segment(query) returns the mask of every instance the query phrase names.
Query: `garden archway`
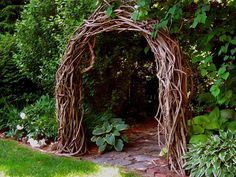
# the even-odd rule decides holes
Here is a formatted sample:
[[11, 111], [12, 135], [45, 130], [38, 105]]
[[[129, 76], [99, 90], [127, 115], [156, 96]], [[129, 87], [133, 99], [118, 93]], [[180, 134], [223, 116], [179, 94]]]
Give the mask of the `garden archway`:
[[104, 4], [99, 7], [73, 34], [67, 45], [65, 53], [56, 75], [56, 95], [57, 115], [59, 127], [58, 130], [58, 148], [61, 153], [65, 153], [71, 155], [78, 155], [86, 152], [86, 136], [84, 132], [83, 125], [84, 111], [82, 99], [83, 94], [82, 83], [83, 74], [91, 70], [95, 61], [94, 47], [96, 42], [96, 35], [100, 33], [114, 31], [120, 32], [129, 30], [138, 32], [146, 39], [154, 55], [159, 83], [159, 106], [155, 117], [158, 122], [157, 135], [164, 134], [168, 150], [168, 157], [169, 163], [172, 169], [182, 169], [183, 163], [181, 156], [185, 153], [186, 149], [187, 119], [187, 105], [188, 101], [187, 94], [187, 68], [185, 59], [184, 59], [177, 41], [171, 39], [166, 29], [159, 30], [157, 35], [154, 39], [151, 34], [153, 30], [153, 25], [157, 24], [158, 20], [140, 21], [134, 21], [130, 18], [134, 8], [126, 4], [122, 5], [114, 11], [116, 18], [111, 18], [106, 15], [105, 11], [109, 4]]

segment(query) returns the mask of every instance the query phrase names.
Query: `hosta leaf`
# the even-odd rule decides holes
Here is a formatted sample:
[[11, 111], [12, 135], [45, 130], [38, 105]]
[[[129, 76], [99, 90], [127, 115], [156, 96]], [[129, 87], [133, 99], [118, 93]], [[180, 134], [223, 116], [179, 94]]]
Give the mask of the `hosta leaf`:
[[120, 124], [116, 125], [117, 130], [119, 131], [126, 130], [128, 127], [128, 125], [124, 124]]
[[192, 121], [194, 125], [204, 125], [209, 123], [210, 121], [208, 117], [208, 115], [200, 115], [202, 116], [198, 116], [194, 117]]
[[189, 141], [190, 144], [193, 144], [204, 143], [208, 140], [208, 136], [203, 134], [199, 134], [201, 135], [195, 135], [191, 136], [191, 137]]
[[91, 139], [92, 142], [96, 142], [96, 141], [98, 137], [97, 136], [93, 136]]
[[120, 136], [120, 135], [119, 131], [115, 129], [112, 134], [115, 136]]
[[115, 136], [111, 134], [106, 135], [106, 139], [105, 137], [107, 143], [111, 145], [115, 145]]
[[207, 168], [205, 172], [205, 176], [208, 177], [212, 176], [212, 168]]
[[199, 125], [193, 125], [192, 129], [192, 133], [195, 134], [200, 134], [204, 133], [204, 128], [203, 128]]
[[123, 141], [127, 143], [129, 142], [128, 138], [129, 137], [125, 135], [123, 136], [122, 137]]
[[226, 125], [227, 129], [228, 129], [232, 131], [235, 131], [236, 129], [236, 120], [228, 122], [227, 123]]
[[122, 150], [124, 146], [123, 141], [120, 139], [118, 139], [115, 145], [115, 150], [118, 151], [122, 151]]
[[96, 141], [96, 145], [99, 146], [103, 145], [105, 142], [105, 141], [102, 137], [98, 137]]
[[95, 135], [101, 135], [105, 133], [105, 132], [104, 128], [95, 128], [95, 130], [93, 130], [92, 134]]
[[214, 110], [210, 112], [209, 117], [210, 121], [214, 120], [218, 120], [218, 119], [220, 116], [220, 112], [218, 107], [216, 107], [213, 109]]
[[220, 128], [220, 124], [218, 120], [214, 120], [210, 122], [204, 126], [205, 129], [212, 130], [219, 130]]
[[226, 154], [227, 154], [225, 150], [224, 152], [220, 152], [219, 155], [220, 160], [221, 158], [221, 161], [225, 161]]
[[107, 143], [103, 144], [101, 146], [100, 145], [98, 149], [100, 153], [101, 152], [105, 151], [107, 144], [105, 144]]
[[105, 127], [106, 129], [105, 133], [106, 132], [107, 133], [111, 132], [111, 131], [113, 127], [114, 126], [110, 124]]
[[229, 119], [233, 119], [234, 117], [235, 111], [231, 109], [224, 109], [220, 111], [220, 114], [222, 118]]

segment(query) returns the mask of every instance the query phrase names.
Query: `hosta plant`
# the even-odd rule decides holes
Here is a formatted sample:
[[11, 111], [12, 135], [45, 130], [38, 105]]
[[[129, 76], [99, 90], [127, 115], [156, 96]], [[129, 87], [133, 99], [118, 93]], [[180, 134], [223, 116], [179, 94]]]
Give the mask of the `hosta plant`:
[[124, 146], [124, 142], [128, 143], [128, 139], [127, 136], [123, 136], [121, 133], [128, 128], [128, 126], [122, 119], [118, 118], [113, 118], [104, 122], [103, 124], [99, 125], [96, 126], [92, 133], [93, 135], [91, 139], [91, 141], [96, 143], [96, 144], [99, 148], [99, 152], [103, 152], [106, 150], [110, 150], [114, 148], [117, 151], [122, 151]]
[[190, 138], [189, 142], [190, 144], [203, 143], [207, 141], [210, 136], [217, 133], [221, 130], [227, 131], [228, 130], [235, 131], [236, 129], [236, 112], [232, 109], [224, 109], [220, 110], [217, 106], [208, 114], [202, 115], [194, 117], [192, 120], [189, 120], [190, 132]]
[[184, 158], [186, 159], [186, 163], [183, 167], [190, 172], [190, 177], [227, 177], [234, 177], [236, 173], [236, 131], [230, 131], [230, 130], [226, 132], [220, 131], [218, 135], [211, 136], [205, 143], [193, 144], [189, 149]]

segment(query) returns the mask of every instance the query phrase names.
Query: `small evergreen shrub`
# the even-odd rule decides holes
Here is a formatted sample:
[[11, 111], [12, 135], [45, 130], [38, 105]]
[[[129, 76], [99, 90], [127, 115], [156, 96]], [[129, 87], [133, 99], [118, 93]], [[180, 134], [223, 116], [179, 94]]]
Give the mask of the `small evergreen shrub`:
[[236, 173], [236, 131], [230, 131], [230, 130], [226, 132], [220, 131], [218, 135], [211, 136], [208, 140], [204, 143], [193, 144], [189, 149], [184, 158], [186, 159], [186, 163], [184, 166], [185, 170], [190, 170], [190, 177], [200, 177], [204, 176], [209, 177], [234, 177]]

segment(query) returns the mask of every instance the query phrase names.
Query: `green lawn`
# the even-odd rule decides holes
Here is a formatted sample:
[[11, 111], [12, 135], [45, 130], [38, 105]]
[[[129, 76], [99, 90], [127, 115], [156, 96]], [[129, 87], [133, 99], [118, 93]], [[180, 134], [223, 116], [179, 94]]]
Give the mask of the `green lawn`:
[[11, 177], [17, 177], [15, 176], [24, 177], [76, 177], [133, 177], [138, 176], [131, 173], [123, 173], [118, 167], [103, 166], [90, 162], [63, 157], [59, 157], [38, 152], [36, 152], [26, 147], [17, 144], [17, 142], [6, 140], [0, 139], [0, 176], [6, 177], [10, 176]]

